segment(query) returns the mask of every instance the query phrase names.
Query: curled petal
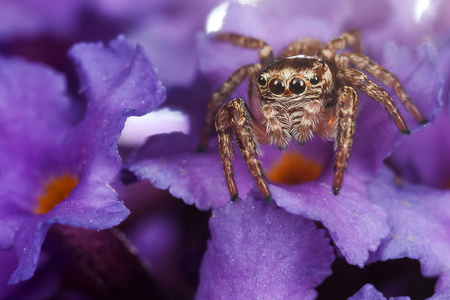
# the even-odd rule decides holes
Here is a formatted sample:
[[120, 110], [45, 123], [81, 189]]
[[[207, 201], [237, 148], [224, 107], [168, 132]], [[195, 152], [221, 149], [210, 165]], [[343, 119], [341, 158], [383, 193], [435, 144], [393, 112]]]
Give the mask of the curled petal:
[[[230, 201], [229, 193], [226, 187], [220, 157], [218, 151], [202, 153], [196, 152], [197, 140], [187, 135], [180, 133], [172, 133], [172, 134], [153, 136], [149, 138], [147, 142], [139, 151], [132, 161], [127, 164], [127, 168], [136, 174], [139, 179], [144, 179], [148, 180], [156, 187], [162, 189], [168, 189], [173, 196], [183, 199], [184, 202], [191, 205], [195, 204], [198, 209], [205, 210], [222, 206]], [[248, 180], [242, 180], [241, 186], [244, 193], [251, 188], [252, 182]], [[242, 178], [239, 173], [245, 174], [245, 166], [241, 166], [244, 168], [238, 170], [238, 179]]]

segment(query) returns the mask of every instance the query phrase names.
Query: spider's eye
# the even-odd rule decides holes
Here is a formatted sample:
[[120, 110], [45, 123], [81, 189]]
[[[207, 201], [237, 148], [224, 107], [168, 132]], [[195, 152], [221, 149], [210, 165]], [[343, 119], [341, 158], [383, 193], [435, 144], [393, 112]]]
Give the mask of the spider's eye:
[[263, 76], [260, 76], [258, 79], [258, 83], [261, 87], [262, 86], [266, 85], [267, 81], [266, 80]]
[[293, 78], [295, 79], [292, 79], [289, 85], [289, 89], [291, 93], [295, 94], [299, 94], [303, 93], [306, 89], [306, 85], [304, 81], [302, 79], [298, 78]]
[[314, 85], [319, 83], [321, 79], [319, 79], [321, 78], [317, 76], [313, 76], [309, 81], [310, 81], [310, 83]]
[[276, 78], [272, 80], [271, 80], [269, 84], [269, 88], [272, 93], [278, 95], [280, 95], [284, 93], [285, 89], [285, 84], [283, 80]]

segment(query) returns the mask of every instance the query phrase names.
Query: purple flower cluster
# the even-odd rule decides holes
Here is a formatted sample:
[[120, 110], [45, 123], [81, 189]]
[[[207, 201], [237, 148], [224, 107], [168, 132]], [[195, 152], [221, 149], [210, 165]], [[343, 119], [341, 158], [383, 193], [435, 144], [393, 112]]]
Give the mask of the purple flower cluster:
[[[450, 295], [450, 136], [447, 131], [450, 125], [450, 24], [446, 17], [450, 7], [445, 1], [345, 1], [197, 1], [189, 4], [183, 1], [68, 1], [56, 6], [47, 1], [3, 1], [0, 10], [0, 59], [0, 161], [0, 265], [0, 298], [15, 298], [33, 295], [37, 300], [51, 297], [89, 299], [93, 297], [185, 299], [326, 299], [334, 294], [334, 299], [403, 299], [416, 298], [447, 299]], [[215, 138], [205, 153], [195, 152], [209, 96], [239, 67], [257, 61], [257, 52], [214, 40], [209, 31], [233, 32], [266, 40], [276, 53], [295, 39], [314, 38], [326, 42], [353, 28], [361, 32], [364, 53], [398, 77], [429, 123], [421, 126], [398, 104], [412, 133], [403, 137], [381, 107], [361, 92], [354, 144], [339, 197], [331, 192], [333, 173], [333, 143], [314, 138], [303, 147], [293, 143], [283, 152], [269, 146], [261, 146], [261, 158], [273, 196], [271, 203], [263, 200], [238, 150], [234, 162], [240, 198], [231, 203]], [[172, 132], [150, 136], [145, 143], [133, 148], [117, 143], [127, 118], [155, 111], [159, 106], [180, 111], [190, 122], [190, 133]], [[432, 278], [432, 287], [422, 294], [412, 287], [410, 272], [399, 270], [400, 278], [378, 281], [364, 278], [356, 284], [339, 266], [355, 267], [370, 272], [370, 267], [404, 259], [420, 264], [420, 281]], [[25, 60], [37, 58], [22, 46], [45, 52], [43, 61], [59, 69]], [[62, 58], [53, 58], [50, 45], [58, 45], [55, 55], [68, 51], [70, 65]], [[333, 284], [338, 273], [348, 278], [343, 285]], [[82, 24], [104, 25], [93, 33]], [[246, 94], [245, 82], [231, 97]], [[24, 58], [2, 54], [15, 54], [16, 49]], [[95, 38], [105, 42], [86, 42]], [[171, 124], [156, 124], [167, 129]], [[393, 89], [382, 86], [392, 95]]]

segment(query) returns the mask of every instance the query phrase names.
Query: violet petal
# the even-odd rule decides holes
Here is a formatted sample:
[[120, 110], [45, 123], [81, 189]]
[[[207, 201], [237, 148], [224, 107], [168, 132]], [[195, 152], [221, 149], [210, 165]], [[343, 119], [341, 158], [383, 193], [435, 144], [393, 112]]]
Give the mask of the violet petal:
[[[388, 44], [384, 49], [384, 54], [382, 59], [379, 63], [387, 68], [397, 76], [413, 101], [419, 108], [427, 120], [432, 121], [442, 106], [441, 95], [443, 83], [441, 75], [436, 66], [436, 52], [431, 46], [424, 44], [416, 49], [411, 49]], [[361, 99], [360, 103], [361, 109], [357, 119], [355, 141], [350, 156], [348, 170], [355, 168], [355, 171], [370, 178], [374, 173], [379, 172], [384, 159], [390, 155], [400, 140], [402, 136], [391, 118], [387, 116], [384, 108], [379, 105], [373, 100], [360, 93]], [[423, 129], [404, 108], [399, 100], [389, 87], [389, 92], [400, 111], [413, 135], [419, 128]]]
[[[368, 300], [366, 299], [375, 300], [386, 300], [382, 293], [377, 290], [372, 284], [365, 284], [360, 290], [347, 300]], [[410, 300], [410, 297], [406, 297], [400, 296], [402, 297], [390, 297], [389, 300]]]
[[200, 269], [200, 283], [197, 293], [197, 299], [254, 299], [261, 297], [273, 299], [314, 299], [318, 294], [313, 288], [320, 284], [325, 278], [331, 274], [331, 264], [334, 259], [334, 255], [323, 230], [317, 229], [315, 224], [311, 221], [298, 216], [291, 215], [280, 209], [273, 203], [264, 202], [259, 194], [251, 194], [245, 202], [240, 199], [221, 208], [214, 210], [210, 222], [211, 238]]
[[435, 277], [447, 271], [450, 266], [450, 245], [449, 241], [450, 235], [448, 229], [450, 225], [450, 191], [437, 190], [426, 186], [415, 185], [405, 182], [400, 186], [396, 186], [393, 174], [385, 169], [381, 175], [368, 185], [368, 192], [373, 201], [384, 208], [388, 215], [388, 223], [392, 230], [374, 254], [373, 259], [385, 261], [386, 260], [406, 257], [420, 260], [423, 276]]
[[[162, 189], [168, 189], [173, 196], [183, 199], [184, 202], [191, 205], [195, 204], [198, 209], [205, 210], [224, 205], [230, 201], [230, 196], [225, 184], [225, 181], [218, 151], [210, 151], [203, 153], [196, 153], [197, 141], [190, 136], [179, 133], [154, 136], [150, 137], [145, 145], [140, 149], [138, 154], [134, 158], [131, 163], [127, 164], [127, 168], [136, 174], [139, 179], [144, 179], [148, 180], [156, 187]], [[244, 193], [250, 189], [253, 183], [245, 178], [246, 172], [244, 165], [240, 164], [237, 173], [237, 177], [241, 188]]]
[[379, 206], [370, 201], [366, 192], [364, 183], [357, 175], [350, 173], [346, 174], [346, 187], [341, 190], [339, 196], [334, 196], [331, 190], [332, 173], [328, 173], [316, 180], [295, 186], [280, 186], [270, 185], [274, 201], [288, 212], [321, 222], [328, 229], [333, 240], [349, 264], [357, 265], [362, 268], [369, 257], [369, 251], [375, 251], [384, 237], [388, 234], [389, 228], [386, 219], [386, 212]]

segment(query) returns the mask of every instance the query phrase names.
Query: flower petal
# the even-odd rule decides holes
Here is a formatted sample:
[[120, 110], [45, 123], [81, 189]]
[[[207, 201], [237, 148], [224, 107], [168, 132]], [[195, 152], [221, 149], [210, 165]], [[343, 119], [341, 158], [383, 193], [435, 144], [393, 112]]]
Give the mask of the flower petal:
[[[383, 58], [379, 63], [389, 69], [392, 73], [397, 75], [400, 81], [411, 98], [421, 111], [427, 120], [432, 121], [442, 106], [441, 95], [443, 84], [442, 78], [436, 66], [436, 52], [430, 45], [424, 44], [416, 49], [412, 49], [405, 47], [399, 47], [389, 43], [384, 49]], [[360, 104], [361, 110], [358, 116], [354, 144], [350, 156], [348, 169], [359, 173], [367, 178], [371, 177], [374, 173], [379, 172], [383, 162], [392, 152], [400, 140], [408, 138], [402, 136], [392, 120], [386, 116], [385, 110], [374, 101], [361, 93], [361, 99]], [[416, 131], [420, 126], [405, 109], [393, 91], [388, 90], [411, 131]]]
[[388, 221], [391, 231], [389, 235], [374, 254], [373, 259], [385, 261], [386, 260], [407, 257], [420, 260], [423, 276], [434, 277], [439, 276], [448, 270], [450, 266], [450, 242], [450, 233], [448, 229], [450, 225], [450, 191], [437, 190], [426, 186], [415, 185], [405, 182], [400, 186], [396, 186], [393, 173], [386, 170], [368, 186], [368, 192], [373, 201], [384, 208], [388, 215]]
[[123, 36], [119, 36], [105, 47], [102, 43], [79, 43], [70, 50], [69, 55], [76, 63], [80, 81], [81, 89], [86, 95], [89, 100], [88, 110], [96, 110], [100, 112], [108, 108], [111, 113], [127, 115], [139, 115], [150, 112], [160, 105], [165, 99], [165, 89], [159, 80], [152, 64], [141, 46], [133, 47]]
[[[157, 108], [166, 98], [166, 91], [158, 77], [154, 68], [148, 57], [140, 46], [133, 47], [124, 37], [120, 36], [116, 39], [111, 41], [106, 48], [102, 43], [81, 43], [76, 45], [70, 50], [69, 54], [76, 64], [80, 80], [81, 89], [86, 95], [88, 102], [84, 120], [79, 126], [78, 131], [68, 143], [73, 143], [75, 149], [82, 148], [82, 153], [86, 160], [94, 161], [102, 165], [103, 175], [109, 176], [112, 181], [120, 168], [120, 158], [116, 149], [117, 142], [127, 117], [132, 116], [140, 116]], [[104, 156], [105, 152], [109, 152], [109, 156]], [[94, 154], [95, 158], [87, 157]], [[77, 151], [73, 156], [78, 156]], [[84, 142], [80, 146], [80, 140]], [[107, 169], [108, 166], [115, 169]]]
[[415, 133], [411, 136], [402, 140], [399, 146], [388, 159], [390, 167], [391, 165], [400, 177], [410, 182], [426, 184], [436, 188], [448, 188], [450, 185], [450, 157], [447, 150], [450, 149], [450, 136], [446, 134], [442, 134], [450, 125], [450, 119], [446, 111], [442, 111], [438, 118], [424, 130]]
[[351, 297], [347, 299], [350, 300], [363, 300], [367, 299], [376, 300], [386, 300], [382, 293], [377, 290], [372, 284], [366, 284], [355, 294]]
[[214, 210], [210, 222], [211, 238], [200, 269], [200, 283], [197, 293], [197, 299], [255, 299], [259, 298], [282, 299], [314, 299], [318, 293], [313, 288], [320, 284], [325, 278], [331, 274], [331, 264], [334, 259], [334, 255], [328, 240], [321, 229], [317, 229], [314, 222], [288, 213], [276, 207], [274, 203], [264, 202], [259, 194], [250, 194], [245, 202], [239, 199], [234, 203], [229, 203], [225, 207]]
[[[181, 198], [187, 204], [195, 204], [198, 209], [205, 210], [222, 206], [230, 201], [229, 193], [226, 187], [219, 152], [212, 152], [200, 153], [196, 152], [197, 140], [187, 135], [180, 133], [172, 133], [174, 134], [160, 135], [150, 137], [145, 145], [140, 149], [138, 154], [134, 158], [127, 166], [128, 169], [136, 174], [139, 179], [147, 179], [156, 187], [162, 189], [169, 189], [169, 191], [174, 197]], [[237, 172], [237, 176], [241, 187], [244, 192], [249, 191], [253, 183], [241, 177], [247, 172], [240, 168]], [[239, 166], [245, 167], [241, 163]]]
[[332, 194], [331, 189], [332, 173], [328, 173], [316, 180], [295, 186], [280, 186], [270, 185], [274, 201], [288, 212], [321, 222], [328, 229], [333, 240], [349, 264], [357, 265], [362, 268], [369, 257], [369, 251], [375, 251], [384, 237], [388, 234], [389, 228], [386, 222], [386, 212], [379, 206], [370, 202], [362, 180], [353, 174], [347, 174], [345, 179], [346, 185], [337, 197]]
[[433, 300], [444, 300], [449, 298], [450, 294], [450, 272], [448, 271], [439, 277], [439, 278], [436, 284], [435, 289], [435, 294], [431, 297], [428, 299]]
[[[349, 300], [364, 300], [368, 299], [373, 300], [386, 300], [382, 293], [377, 290], [372, 284], [365, 284], [358, 292], [348, 299]], [[408, 297], [390, 297], [389, 300], [410, 300], [410, 298]]]

